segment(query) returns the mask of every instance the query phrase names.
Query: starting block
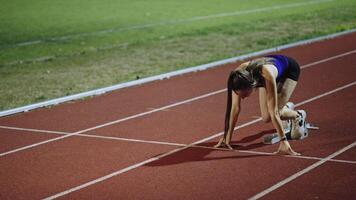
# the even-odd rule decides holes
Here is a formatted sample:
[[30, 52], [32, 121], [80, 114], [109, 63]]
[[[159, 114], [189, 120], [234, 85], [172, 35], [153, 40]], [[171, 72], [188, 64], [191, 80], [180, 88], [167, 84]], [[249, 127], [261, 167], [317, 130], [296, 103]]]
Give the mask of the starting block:
[[[264, 137], [263, 142], [265, 144], [274, 144], [279, 142], [280, 140], [280, 139], [277, 133], [273, 133], [273, 134], [268, 135]], [[308, 130], [319, 130], [319, 127], [313, 125], [309, 123], [306, 123], [306, 130], [305, 134], [301, 136], [298, 140], [301, 140], [307, 137], [308, 137]], [[285, 134], [288, 140], [292, 140], [291, 135], [291, 134], [290, 130], [285, 133]]]
[[315, 125], [308, 123], [306, 123], [306, 128], [309, 129], [315, 130], [319, 130], [319, 127], [315, 126]]

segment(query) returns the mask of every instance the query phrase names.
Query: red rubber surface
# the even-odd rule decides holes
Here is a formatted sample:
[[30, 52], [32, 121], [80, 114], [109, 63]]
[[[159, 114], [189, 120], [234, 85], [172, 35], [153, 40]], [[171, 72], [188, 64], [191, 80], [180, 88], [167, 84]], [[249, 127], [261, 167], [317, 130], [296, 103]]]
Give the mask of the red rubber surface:
[[[222, 92], [208, 97], [104, 127], [83, 133], [87, 134], [144, 140], [140, 142], [115, 140], [111, 138], [92, 138], [80, 136], [73, 136], [9, 154], [0, 157], [0, 199], [42, 199], [73, 188], [171, 151], [181, 147], [170, 144], [153, 144], [145, 140], [189, 144], [221, 132], [223, 128], [226, 93]], [[261, 155], [257, 152], [275, 152], [277, 145], [263, 145], [262, 140], [264, 135], [274, 132], [272, 125], [258, 122], [235, 131], [233, 138], [234, 147], [238, 150], [249, 150], [254, 152], [223, 151], [198, 147], [190, 147], [148, 163], [142, 166], [138, 166], [105, 180], [71, 192], [60, 197], [65, 199], [246, 199], [255, 195], [315, 163], [320, 160], [279, 156]], [[71, 133], [107, 123], [219, 90], [224, 89], [227, 75], [237, 65], [227, 65], [204, 71], [189, 74], [116, 91], [101, 96], [1, 118], [0, 126], [56, 131]], [[355, 129], [356, 85], [344, 89], [302, 105], [298, 109], [305, 109], [308, 114], [307, 119], [321, 128], [317, 131], [310, 131], [310, 136], [303, 141], [291, 141], [292, 147], [304, 156], [324, 158], [356, 141]], [[267, 194], [264, 199], [356, 199], [356, 150], [354, 146], [335, 158], [345, 162], [328, 161]], [[296, 103], [301, 102], [354, 82], [356, 73], [356, 53], [354, 53], [302, 69], [301, 78], [291, 100]], [[292, 48], [281, 52], [295, 58], [303, 65], [333, 57], [356, 49], [356, 34], [351, 34], [333, 39]], [[3, 127], [0, 131], [0, 154], [16, 149], [63, 135], [33, 131], [10, 130]], [[243, 102], [243, 108], [238, 124], [243, 124], [256, 119], [259, 114], [257, 93]], [[219, 138], [213, 138], [198, 145], [212, 147]]]
[[273, 192], [264, 198], [272, 200], [277, 199], [282, 199], [288, 196], [293, 195], [293, 199], [355, 199], [355, 189], [356, 175], [355, 166], [350, 164], [332, 163], [326, 163], [313, 171], [313, 173], [309, 173], [302, 177], [288, 184], [281, 189]]

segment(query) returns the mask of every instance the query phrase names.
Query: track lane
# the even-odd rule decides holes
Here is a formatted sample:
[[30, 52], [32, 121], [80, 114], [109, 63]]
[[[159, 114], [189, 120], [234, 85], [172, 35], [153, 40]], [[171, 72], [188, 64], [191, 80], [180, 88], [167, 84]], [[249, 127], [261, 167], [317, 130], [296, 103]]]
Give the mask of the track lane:
[[[19, 161], [12, 163], [10, 172], [9, 174], [15, 174], [13, 170], [23, 171], [22, 167], [26, 164], [31, 163], [31, 159], [38, 160], [42, 160], [38, 164], [40, 165], [36, 166], [30, 165], [30, 170], [28, 175], [33, 177], [31, 178], [27, 177], [26, 176], [25, 180], [36, 180], [40, 179], [38, 185], [38, 190], [44, 190], [44, 186], [39, 183], [44, 182], [46, 183], [55, 181], [55, 185], [59, 188], [63, 187], [63, 185], [58, 186], [58, 184], [56, 181], [60, 178], [56, 176], [52, 177], [52, 174], [47, 172], [43, 166], [45, 166], [53, 170], [57, 170], [56, 166], [61, 166], [62, 163], [62, 168], [60, 176], [64, 178], [74, 176], [76, 180], [83, 178], [70, 168], [77, 162], [73, 160], [79, 160], [84, 163], [79, 163], [77, 170], [79, 169], [83, 170], [82, 167], [90, 171], [85, 171], [85, 176], [99, 173], [103, 173], [102, 169], [104, 165], [105, 167], [112, 166], [106, 162], [100, 161], [99, 159], [98, 163], [100, 163], [99, 169], [92, 169], [94, 163], [90, 163], [90, 158], [76, 158], [72, 156], [73, 152], [71, 151], [77, 152], [77, 151], [81, 154], [91, 154], [87, 155], [95, 159], [102, 156], [103, 151], [104, 147], [100, 147], [102, 148], [99, 152], [95, 154], [91, 151], [86, 150], [85, 148], [93, 147], [97, 148], [98, 143], [95, 141], [91, 142], [90, 145], [86, 145], [85, 142], [83, 144], [83, 140], [78, 140], [77, 142], [71, 145], [66, 142], [60, 144], [59, 149], [66, 149], [69, 153], [62, 152], [58, 152], [57, 144], [54, 148], [50, 149], [47, 154], [54, 154], [58, 156], [66, 156], [71, 155], [72, 157], [64, 159], [58, 160], [58, 162], [52, 163], [53, 161], [45, 159], [47, 156], [42, 153], [46, 151], [40, 151], [37, 149], [34, 150], [37, 151], [37, 155], [30, 154], [30, 152], [24, 152], [29, 156], [25, 156], [15, 155], [19, 159], [23, 159], [23, 157], [26, 157], [23, 164], [19, 163]], [[130, 148], [137, 145], [131, 145], [128, 147], [124, 147], [120, 144], [115, 143], [115, 145], [104, 145], [105, 147], [105, 151], [111, 146], [111, 148], [123, 148], [123, 150], [130, 152]], [[176, 156], [166, 158], [173, 160], [180, 160], [186, 158], [186, 153], [183, 157], [178, 155], [181, 159], [176, 159]], [[22, 194], [21, 192], [22, 188], [26, 188], [34, 184], [31, 182], [32, 184], [28, 183], [27, 182], [28, 186], [24, 185], [20, 186], [21, 190], [16, 193], [18, 194]], [[108, 157], [112, 159], [113, 155], [110, 155], [113, 151], [113, 149], [108, 149], [109, 153]], [[248, 154], [246, 157], [248, 158], [259, 157], [258, 155], [254, 155]], [[69, 166], [63, 167], [63, 164], [69, 163], [71, 164]], [[78, 138], [70, 138], [71, 143]], [[33, 195], [41, 191], [33, 191]], [[151, 147], [144, 150], [149, 152]], [[69, 184], [68, 180], [66, 180], [66, 183], [61, 184]], [[127, 159], [123, 158], [125, 161], [122, 162], [127, 162]], [[118, 153], [118, 155], [122, 155], [122, 153]], [[34, 176], [33, 173], [38, 174]], [[24, 194], [29, 195], [28, 192]], [[141, 146], [136, 148], [142, 148]], [[193, 154], [190, 151], [189, 154]], [[53, 157], [52, 155], [47, 157]], [[242, 158], [246, 158], [243, 155]], [[311, 162], [313, 160], [307, 160]], [[21, 172], [20, 175], [24, 175]], [[44, 180], [40, 178], [46, 178]], [[50, 170], [49, 172], [54, 172]], [[94, 172], [89, 170], [94, 170]], [[8, 185], [7, 183], [3, 185]], [[81, 148], [84, 148], [82, 151]], [[135, 153], [134, 151], [134, 155], [136, 155]], [[48, 190], [52, 188], [46, 189]], [[80, 149], [77, 148], [80, 147]], [[98, 145], [101, 146], [103, 145]], [[139, 156], [134, 156], [137, 157]], [[89, 161], [89, 166], [88, 164]], [[17, 181], [20, 182], [22, 181]]]
[[24, 146], [30, 145], [41, 141], [51, 139], [59, 136], [55, 135], [43, 133], [33, 132], [26, 132], [17, 130], [1, 129], [0, 130], [0, 139], [1, 143], [0, 148], [0, 153], [10, 151], [14, 149], [20, 148]]
[[[220, 199], [237, 198], [246, 199], [254, 195], [296, 173], [316, 163], [315, 161], [303, 159], [298, 159], [279, 156], [253, 155], [240, 152], [229, 152], [204, 149], [189, 148], [145, 165], [138, 170], [134, 170], [129, 173], [124, 173], [106, 180], [84, 188], [64, 196], [65, 199], [83, 199], [99, 195], [103, 199], [118, 199], [122, 198], [141, 199], [174, 198], [181, 199]], [[326, 133], [322, 135], [312, 135], [302, 143], [292, 142], [293, 147], [297, 148], [307, 146], [321, 147], [317, 149], [314, 148], [313, 153], [319, 153], [324, 151], [328, 152], [323, 156], [328, 156], [337, 151], [350, 144], [350, 141], [356, 141], [354, 134], [356, 128], [350, 128], [353, 129], [344, 134], [339, 134], [334, 136], [334, 141], [330, 139], [330, 135]], [[352, 95], [355, 87], [353, 87], [307, 104], [312, 108], [316, 109], [320, 106], [324, 107], [335, 101], [335, 98], [342, 102], [340, 106], [328, 109], [330, 113], [335, 114], [340, 112], [340, 110], [348, 110], [353, 103], [344, 98], [346, 94]], [[338, 184], [337, 187], [344, 196], [351, 196], [356, 194], [350, 192], [354, 186], [352, 183], [353, 177], [345, 175], [341, 178], [349, 184]], [[340, 119], [340, 123], [330, 124], [322, 129], [326, 129], [331, 133], [336, 132], [344, 127], [345, 123], [348, 123], [353, 120], [353, 115], [347, 114], [344, 118]], [[246, 132], [253, 132], [253, 129], [261, 126], [257, 125], [245, 127]], [[345, 163], [338, 164], [340, 166], [351, 166], [351, 170], [356, 164]], [[313, 176], [314, 170], [318, 173], [318, 166], [306, 174]], [[301, 199], [290, 195], [290, 193], [285, 193], [289, 195], [282, 198], [297, 199]], [[213, 142], [209, 141], [204, 144], [211, 146], [217, 141]], [[324, 190], [322, 196], [326, 196], [331, 193]], [[333, 175], [333, 167], [326, 174]], [[275, 149], [276, 145], [267, 147]], [[319, 116], [322, 121], [325, 115]], [[327, 145], [320, 145], [327, 141]], [[320, 188], [314, 191], [322, 191]], [[337, 169], [339, 174], [342, 170]], [[309, 145], [304, 143], [309, 141]], [[280, 188], [283, 192], [284, 187]], [[355, 149], [349, 149], [348, 152]]]
[[355, 148], [353, 149], [352, 150], [342, 154], [342, 155], [337, 156], [336, 159], [346, 159], [352, 161], [356, 161], [356, 150]]
[[[290, 196], [291, 191], [293, 191], [293, 199], [352, 199], [355, 197], [356, 193], [354, 189], [356, 186], [356, 165], [349, 165], [333, 163], [327, 163], [315, 169], [314, 169], [312, 173], [309, 173], [295, 180], [291, 183], [286, 185], [281, 189], [272, 192], [261, 199], [269, 200], [280, 199], [286, 198]], [[350, 150], [342, 154], [348, 153]]]
[[[135, 119], [92, 131], [88, 132], [88, 134], [118, 137], [137, 138], [137, 139], [181, 143], [191, 143], [200, 139], [208, 136], [212, 133], [219, 132], [223, 129], [223, 125], [226, 100], [225, 92], [199, 101], [186, 104], [175, 107], [165, 112], [160, 112], [154, 113], [149, 116]], [[295, 102], [300, 102], [326, 92], [354, 81], [354, 77], [347, 76], [355, 70], [351, 63], [356, 63], [356, 58], [353, 54], [344, 57], [307, 68], [302, 70], [302, 79], [291, 99]], [[254, 117], [260, 115], [259, 111], [258, 94], [256, 93], [250, 98], [244, 100], [242, 109], [238, 124], [242, 124], [254, 119]], [[336, 66], [343, 65], [343, 63], [348, 63], [343, 67], [343, 71], [337, 74], [333, 70]], [[137, 132], [137, 125], [144, 127]], [[319, 81], [315, 83], [315, 77], [318, 77]], [[304, 89], [312, 87], [312, 91]], [[166, 123], [161, 123], [163, 121]]]
[[0, 159], [0, 199], [40, 199], [52, 194], [65, 190], [78, 184], [100, 177], [104, 174], [110, 173], [118, 168], [124, 168], [146, 159], [176, 148], [175, 146], [150, 144], [111, 140], [107, 140], [95, 138], [73, 137], [67, 139], [66, 142], [53, 143], [49, 148], [40, 148], [30, 151], [26, 151], [6, 157], [6, 159]]
[[[73, 137], [74, 138], [69, 138], [66, 140], [61, 141], [57, 143], [52, 144], [47, 147], [41, 147], [40, 146], [41, 150], [37, 149], [33, 149], [29, 151], [23, 152], [14, 156], [20, 159], [24, 159], [23, 157], [33, 157], [31, 158], [26, 158], [25, 160], [31, 163], [31, 160], [35, 161], [36, 159], [39, 160], [44, 156], [48, 154], [55, 154], [59, 155], [64, 152], [56, 150], [53, 149], [53, 145], [54, 145], [56, 149], [62, 149], [67, 145], [71, 146], [70, 147], [67, 154], [68, 156], [69, 154], [70, 156], [69, 151], [74, 151], [74, 152], [78, 150], [78, 147], [83, 145], [82, 142], [73, 142], [77, 139]], [[37, 183], [44, 186], [37, 188], [40, 190], [37, 190], [33, 193], [36, 194], [36, 192], [41, 192], [40, 189], [45, 190], [53, 190], [53, 188], [48, 188], [44, 185], [51, 185], [47, 183], [52, 183], [51, 187], [57, 186], [58, 183], [54, 184], [51, 182], [56, 180], [43, 180], [42, 177], [43, 176], [48, 178], [50, 176], [46, 176], [42, 173], [46, 173], [46, 172], [42, 170], [47, 168], [46, 167], [52, 168], [49, 166], [52, 166], [55, 173], [55, 166], [59, 166], [64, 163], [69, 163], [74, 162], [70, 160], [74, 160], [83, 159], [78, 157], [76, 158], [70, 157], [72, 158], [68, 158], [68, 161], [66, 161], [60, 160], [53, 165], [53, 163], [46, 163], [51, 161], [50, 160], [45, 162], [46, 161], [41, 161], [42, 168], [40, 165], [34, 165], [36, 166], [30, 170], [32, 170], [36, 171], [34, 172], [29, 172], [30, 174], [33, 173], [37, 174], [38, 181], [43, 181], [46, 183]], [[98, 173], [105, 174], [102, 170], [100, 166], [94, 166], [93, 162], [87, 157], [92, 157], [88, 154], [85, 160], [84, 158], [85, 161], [79, 165], [78, 164], [78, 168], [81, 166], [87, 167], [91, 168], [86, 171], [88, 173], [100, 174]], [[82, 177], [75, 177], [74, 179], [78, 178], [77, 179], [77, 180], [70, 181], [70, 179], [66, 179], [67, 183], [61, 183], [59, 184], [64, 184], [60, 187], [68, 187], [63, 185], [76, 185], [76, 181]], [[22, 169], [27, 163], [28, 162], [23, 162], [24, 164], [13, 162], [14, 165], [16, 169], [14, 170], [24, 170]], [[23, 186], [26, 190], [30, 191], [31, 189], [31, 183], [23, 180], [16, 184], [22, 184], [21, 182], [23, 181], [27, 183]], [[96, 142], [90, 143], [92, 142], [84, 142], [87, 143], [83, 146], [89, 149], [91, 149], [88, 147], [95, 147], [97, 143]], [[70, 171], [64, 177], [69, 177], [77, 175], [74, 171]], [[102, 156], [101, 154], [98, 155], [97, 153], [90, 151], [93, 156], [91, 159]], [[124, 148], [129, 150], [127, 151], [129, 152], [135, 152], [135, 148], [131, 147]], [[106, 148], [112, 148], [118, 144], [116, 142], [115, 144], [109, 145]], [[255, 157], [250, 155], [251, 156], [247, 156], [248, 160], [252, 161], [250, 160], [254, 158]], [[91, 174], [87, 174], [82, 176], [86, 176], [86, 179], [91, 179], [87, 177], [93, 175]], [[234, 164], [231, 169], [231, 170], [235, 169], [236, 171], [236, 167]], [[264, 160], [262, 160], [266, 162], [257, 163], [260, 165], [264, 165], [262, 164], [267, 162]], [[104, 146], [102, 143], [100, 148], [104, 149], [105, 144]], [[157, 151], [161, 153], [163, 149], [158, 149]], [[144, 155], [145, 158], [150, 157], [150, 155], [146, 154], [148, 155]], [[94, 169], [99, 170], [94, 172], [89, 172]], [[113, 155], [108, 155], [112, 160]], [[37, 154], [34, 158], [32, 153]], [[101, 163], [106, 166], [110, 166], [109, 165], [105, 165], [105, 162]], [[10, 185], [8, 184], [1, 184], [4, 186]], [[81, 150], [82, 153], [88, 150]], [[153, 172], [157, 175], [160, 174], [157, 172]], [[18, 192], [18, 193], [19, 195], [24, 193]], [[68, 168], [64, 167], [63, 171]], [[110, 152], [113, 151], [109, 149], [108, 151]], [[63, 177], [63, 174], [59, 174], [62, 176], [59, 177]], [[136, 157], [136, 153], [135, 155], [131, 155], [135, 157]], [[20, 189], [20, 186], [17, 188], [16, 189]], [[337, 83], [341, 85], [341, 82]], [[101, 153], [105, 151], [103, 149]], [[117, 153], [120, 155], [123, 153]], [[243, 156], [242, 156], [242, 158], [247, 158]], [[260, 156], [256, 158], [260, 159]], [[216, 165], [215, 168], [219, 168]], [[28, 178], [31, 179], [30, 175]], [[89, 166], [87, 166], [89, 161]], [[69, 169], [71, 167], [73, 166], [69, 166]], [[25, 169], [27, 170], [25, 171], [29, 170], [31, 169]], [[36, 180], [35, 178], [31, 180]], [[238, 159], [241, 160], [245, 160], [243, 159]], [[138, 154], [141, 152], [137, 152]], [[61, 179], [59, 178], [57, 177], [57, 179]], [[256, 109], [255, 111], [252, 112], [256, 112]], [[3, 177], [2, 174], [1, 177]], [[30, 195], [29, 192], [28, 195]], [[253, 110], [252, 106], [251, 107]], [[228, 157], [227, 160], [229, 159]], [[228, 163], [231, 164], [233, 163]], [[298, 165], [300, 168], [299, 164]], [[11, 181], [10, 184], [11, 186]]]

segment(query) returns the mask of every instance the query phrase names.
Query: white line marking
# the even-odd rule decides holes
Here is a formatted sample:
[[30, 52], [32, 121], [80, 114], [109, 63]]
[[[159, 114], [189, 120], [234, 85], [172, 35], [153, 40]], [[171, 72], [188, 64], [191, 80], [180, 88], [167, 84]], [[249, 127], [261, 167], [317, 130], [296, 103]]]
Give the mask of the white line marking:
[[[243, 150], [237, 150], [238, 152], [245, 153], [255, 154], [262, 155], [276, 155], [273, 153], [259, 151]], [[284, 155], [286, 157], [297, 158], [301, 159], [318, 160], [323, 160], [324, 158], [317, 157], [311, 156], [300, 156]], [[356, 161], [346, 160], [335, 159], [331, 159], [327, 161], [330, 161], [344, 163], [352, 164], [356, 164]]]
[[[182, 144], [178, 143], [166, 142], [148, 140], [144, 140], [125, 138], [113, 136], [87, 135], [89, 134], [78, 134], [77, 136], [83, 137], [96, 138], [108, 140], [113, 140], [124, 141], [141, 143], [152, 144], [175, 146], [184, 147], [189, 145], [187, 144]], [[33, 132], [46, 133], [55, 134], [59, 134], [63, 135], [70, 134], [69, 132], [62, 132], [45, 130], [33, 129], [15, 127], [5, 126], [0, 126], [0, 128], [5, 129], [24, 131]], [[235, 150], [233, 151], [252, 154], [265, 155], [275, 155], [272, 153], [258, 151], [244, 150], [243, 150]], [[218, 151], [224, 150], [229, 151], [231, 150], [212, 147], [196, 145], [194, 145], [189, 148], [198, 148], [216, 150], [220, 150]], [[323, 159], [318, 157], [304, 156], [291, 156], [285, 155], [288, 157], [316, 160], [320, 160]], [[331, 159], [328, 161], [336, 162], [354, 164], [356, 164], [356, 161], [345, 160], [335, 159]]]
[[143, 116], [163, 110], [176, 106], [184, 104], [190, 102], [194, 101], [214, 95], [220, 93], [226, 89], [223, 89], [196, 97], [179, 102], [172, 104], [159, 108], [149, 111], [133, 115], [125, 118], [119, 119], [115, 121], [110, 122], [93, 127], [82, 130], [62, 136], [37, 143], [36, 143], [6, 152], [0, 154], [0, 157], [20, 151], [28, 149], [45, 144], [59, 140], [76, 135], [86, 132], [105, 127], [110, 125], [115, 124], [132, 119]]
[[345, 52], [345, 53], [330, 57], [322, 60], [307, 64], [300, 68], [308, 68], [312, 66], [320, 64], [326, 62], [336, 59], [349, 55], [356, 53], [356, 49], [348, 52]]
[[169, 142], [163, 142], [159, 141], [147, 140], [134, 139], [118, 137], [104, 136], [96, 135], [82, 134], [77, 135], [79, 136], [95, 138], [105, 139], [112, 140], [116, 140], [125, 141], [141, 143], [156, 144], [164, 145], [177, 146], [186, 146], [186, 144], [182, 144]]
[[[97, 138], [109, 140], [115, 140], [126, 141], [143, 143], [158, 144], [176, 146], [186, 146], [185, 144], [173, 143], [169, 142], [165, 142], [146, 140], [142, 140], [126, 138], [117, 137], [105, 136], [95, 135], [83, 134], [79, 134], [76, 136], [95, 138]], [[15, 130], [33, 132], [44, 133], [57, 134], [64, 135], [68, 135], [72, 133], [66, 132], [52, 131], [46, 130], [32, 129], [26, 128], [22, 128], [6, 126], [0, 126], [0, 128], [4, 129]]]
[[7, 126], [0, 126], [0, 128], [13, 130], [26, 131], [35, 132], [44, 133], [59, 134], [68, 134], [68, 132], [57, 131], [43, 130], [36, 129], [26, 128], [13, 127]]
[[[221, 132], [208, 137], [207, 137], [188, 145], [181, 148], [176, 149], [154, 157], [136, 164], [114, 172], [105, 176], [99, 178], [78, 186], [72, 188], [49, 197], [45, 198], [46, 200], [53, 199], [63, 196], [72, 192], [76, 191], [103, 181], [118, 175], [137, 168], [144, 165], [158, 160], [164, 157], [168, 156], [186, 149], [201, 143], [208, 141], [212, 139], [220, 136], [224, 134], [224, 132]], [[261, 121], [261, 118], [254, 120], [243, 124], [234, 128], [234, 130], [235, 130], [248, 126], [257, 122]], [[344, 88], [350, 87], [356, 84], [356, 80], [354, 82], [340, 88], [346, 89]], [[322, 94], [312, 99], [314, 101], [326, 95]], [[299, 103], [295, 105], [297, 106], [310, 102], [312, 101], [304, 101], [304, 103]], [[339, 88], [332, 90], [336, 92], [341, 90]], [[332, 94], [332, 92], [328, 92], [328, 94]], [[326, 162], [324, 159], [321, 161]], [[329, 161], [332, 157], [328, 159]]]
[[353, 82], [348, 84], [335, 89], [328, 92], [326, 92], [322, 94], [306, 100], [299, 103], [295, 104], [296, 107], [310, 102], [314, 101], [323, 97], [339, 91], [347, 88], [352, 86], [356, 84], [356, 81]]
[[220, 90], [209, 93], [196, 97], [192, 98], [182, 101], [172, 104], [155, 109], [145, 112], [137, 114], [127, 117], [110, 122], [100, 125], [85, 129], [72, 134], [77, 134], [94, 130], [105, 127], [115, 124], [140, 117], [157, 112], [166, 110], [173, 107], [181, 105], [198, 100], [221, 93], [227, 89], [222, 89]]
[[275, 190], [293, 180], [299, 177], [304, 174], [305, 174], [323, 164], [327, 161], [335, 157], [348, 150], [352, 148], [356, 145], [356, 142], [353, 142], [353, 143], [339, 150], [325, 158], [304, 169], [281, 181], [269, 188], [261, 192], [250, 198], [248, 199], [250, 200], [254, 200], [258, 199]]
[[287, 49], [320, 41], [337, 37], [356, 32], [356, 29], [346, 31], [342, 32], [310, 39], [301, 41], [294, 43], [263, 50], [261, 51], [230, 58], [201, 65], [171, 72], [159, 75], [119, 84], [107, 87], [89, 91], [59, 98], [46, 101], [12, 109], [6, 110], [0, 112], [0, 117], [22, 112], [25, 112], [42, 107], [54, 105], [91, 96], [104, 94], [104, 93], [125, 88], [142, 84], [154, 81], [166, 79], [176, 76], [181, 75], [188, 73], [205, 70], [226, 64], [232, 63], [246, 59], [279, 51]]
[[[188, 144], [184, 144], [176, 143], [166, 142], [147, 140], [143, 140], [126, 138], [118, 137], [94, 135], [82, 134], [78, 134], [77, 136], [93, 138], [96, 138], [108, 140], [114, 140], [123, 141], [134, 142], [151, 144], [155, 144], [166, 145], [183, 147], [188, 146]], [[0, 128], [4, 129], [15, 130], [33, 132], [46, 133], [55, 134], [59, 134], [63, 135], [70, 134], [69, 132], [62, 132], [45, 130], [33, 129], [15, 127], [5, 126], [0, 126]], [[233, 151], [252, 154], [265, 155], [275, 155], [272, 153], [265, 152], [246, 150], [235, 150]], [[231, 150], [212, 147], [196, 145], [189, 147], [192, 148], [200, 148], [205, 149], [220, 150], [218, 151], [224, 150], [229, 151]], [[304, 156], [288, 156], [287, 154], [287, 157], [299, 158], [316, 160], [320, 160], [323, 159], [318, 157]], [[328, 161], [336, 162], [354, 164], [356, 164], [356, 161], [344, 160], [335, 159], [331, 159]]]
[[[148, 140], [144, 140], [125, 138], [114, 136], [103, 136], [97, 135], [81, 134], [76, 135], [82, 137], [96, 138], [108, 140], [113, 140], [124, 141], [141, 143], [154, 144], [184, 147], [189, 145], [187, 144], [182, 144], [178, 143], [166, 142]], [[32, 132], [47, 133], [55, 134], [59, 134], [63, 135], [70, 134], [69, 132], [63, 132], [53, 131], [34, 129], [22, 128], [6, 126], [0, 126], [0, 128], [5, 129], [16, 130]], [[243, 150], [233, 150], [237, 152], [247, 153], [251, 154], [274, 155], [273, 153], [263, 152], [259, 151]], [[230, 151], [229, 149], [224, 149], [206, 146], [196, 145], [189, 147], [192, 148], [198, 148], [215, 150], [219, 150], [219, 151], [223, 150]], [[304, 156], [291, 156], [285, 155], [288, 157], [299, 158], [316, 160], [320, 160], [323, 159], [318, 157]], [[356, 161], [344, 160], [335, 159], [331, 159], [330, 161], [337, 162], [353, 164], [356, 164]]]
[[[168, 109], [177, 106], [190, 102], [202, 99], [211, 96], [224, 92], [227, 89], [223, 89], [216, 91], [199, 96], [172, 104], [165, 106], [149, 111], [137, 114], [124, 118], [113, 121], [103, 124], [89, 128], [82, 130], [66, 135], [44, 141], [30, 145], [26, 146], [6, 152], [0, 154], [0, 157], [20, 151], [32, 148], [38, 146], [59, 140], [86, 132], [94, 130], [112, 125], [136, 118], [140, 117], [160, 111]], [[334, 60], [341, 57], [334, 56]], [[344, 56], [350, 54], [344, 53], [343, 53]], [[316, 62], [315, 62], [314, 66], [320, 62]], [[312, 67], [310, 63], [308, 67]], [[352, 52], [356, 52], [354, 49], [353, 51], [349, 51]], [[327, 59], [324, 59], [319, 61], [321, 62], [322, 61]], [[350, 87], [347, 85], [343, 87]], [[328, 59], [327, 57], [328, 61], [330, 61], [329, 57]], [[301, 66], [302, 69], [305, 66]], [[327, 93], [323, 96], [328, 95]], [[349, 84], [354, 84], [355, 82]], [[314, 101], [312, 100], [307, 100], [310, 101]], [[261, 119], [260, 117], [259, 120]]]
[[109, 34], [111, 33], [127, 31], [154, 27], [180, 24], [190, 22], [205, 20], [217, 18], [236, 16], [254, 13], [270, 11], [289, 8], [305, 6], [314, 4], [327, 3], [335, 0], [317, 0], [315, 1], [310, 1], [290, 4], [253, 9], [249, 10], [241, 11], [226, 13], [222, 13], [205, 16], [199, 16], [187, 19], [183, 19], [164, 21], [159, 22], [155, 23], [147, 24], [136, 25], [127, 27], [108, 29], [90, 33], [86, 33], [76, 34], [64, 36], [49, 38], [45, 40], [36, 40], [23, 42], [15, 44], [5, 45], [1, 45], [8, 48], [11, 47], [26, 46], [43, 43], [47, 42], [60, 41], [90, 36], [97, 36]]

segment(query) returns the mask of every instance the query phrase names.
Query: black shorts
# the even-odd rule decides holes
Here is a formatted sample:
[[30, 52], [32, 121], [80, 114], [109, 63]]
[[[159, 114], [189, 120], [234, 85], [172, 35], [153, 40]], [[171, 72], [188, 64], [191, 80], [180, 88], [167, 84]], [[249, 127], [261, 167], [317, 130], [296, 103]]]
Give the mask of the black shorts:
[[289, 66], [288, 65], [288, 70], [286, 71], [284, 76], [283, 79], [289, 78], [295, 81], [298, 81], [300, 73], [300, 67], [299, 65], [293, 58], [287, 57]]

